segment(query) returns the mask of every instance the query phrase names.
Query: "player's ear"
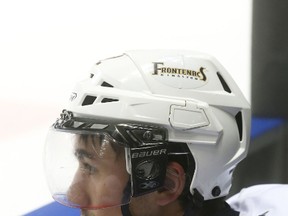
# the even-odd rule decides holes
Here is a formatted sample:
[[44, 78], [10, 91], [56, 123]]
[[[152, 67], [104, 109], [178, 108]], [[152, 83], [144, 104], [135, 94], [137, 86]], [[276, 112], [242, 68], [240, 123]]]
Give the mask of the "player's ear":
[[183, 190], [185, 186], [185, 173], [183, 168], [179, 163], [175, 162], [172, 162], [168, 164], [167, 168], [165, 181], [164, 185], [165, 189], [161, 191], [158, 192], [158, 195], [156, 199], [156, 203], [161, 206], [167, 205], [168, 204], [174, 201], [179, 197]]

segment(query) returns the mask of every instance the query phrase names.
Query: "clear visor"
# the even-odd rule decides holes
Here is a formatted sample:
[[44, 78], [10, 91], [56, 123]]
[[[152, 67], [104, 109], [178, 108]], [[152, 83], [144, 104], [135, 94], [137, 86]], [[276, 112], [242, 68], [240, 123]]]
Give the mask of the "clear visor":
[[125, 147], [117, 142], [104, 132], [84, 133], [86, 134], [64, 132], [51, 128], [48, 134], [45, 151], [45, 170], [49, 187], [54, 199], [58, 202], [67, 206], [85, 209], [99, 209], [121, 205], [129, 203], [131, 195], [131, 187], [129, 175], [126, 170], [125, 153]]

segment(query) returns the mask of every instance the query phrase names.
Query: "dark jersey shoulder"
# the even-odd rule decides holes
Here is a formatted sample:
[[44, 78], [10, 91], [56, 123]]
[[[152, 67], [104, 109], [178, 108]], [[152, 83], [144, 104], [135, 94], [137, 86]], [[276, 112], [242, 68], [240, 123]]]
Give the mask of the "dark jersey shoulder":
[[230, 207], [226, 202], [225, 204], [225, 208], [224, 208], [220, 211], [210, 216], [238, 216], [241, 214], [237, 211], [236, 211]]
[[184, 214], [184, 216], [192, 216], [196, 215], [209, 216], [238, 216], [241, 214], [237, 211], [236, 211], [230, 207], [226, 202], [223, 209], [222, 207], [221, 209], [222, 210], [214, 211], [210, 209], [204, 213], [203, 211], [196, 210], [191, 208], [187, 208]]

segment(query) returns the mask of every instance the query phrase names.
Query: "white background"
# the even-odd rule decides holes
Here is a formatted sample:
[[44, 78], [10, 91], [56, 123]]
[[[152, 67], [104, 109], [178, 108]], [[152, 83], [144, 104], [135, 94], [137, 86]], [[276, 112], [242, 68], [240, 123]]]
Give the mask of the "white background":
[[235, 1], [227, 0], [147, 0], [143, 1], [135, 0], [110, 0], [100, 1], [85, 0], [81, 1], [69, 0], [51, 0], [47, 1], [37, 0], [12, 0], [6, 1], [0, 0], [0, 149], [0, 192], [1, 214], [10, 216], [21, 215], [52, 201], [46, 185], [42, 165], [43, 146], [47, 129], [56, 118], [67, 101], [74, 83], [79, 79], [86, 75], [91, 66], [100, 59], [120, 54], [125, 50], [134, 49], [186, 49], [202, 51], [214, 55], [232, 75], [250, 102], [250, 72], [251, 22], [252, 0]]

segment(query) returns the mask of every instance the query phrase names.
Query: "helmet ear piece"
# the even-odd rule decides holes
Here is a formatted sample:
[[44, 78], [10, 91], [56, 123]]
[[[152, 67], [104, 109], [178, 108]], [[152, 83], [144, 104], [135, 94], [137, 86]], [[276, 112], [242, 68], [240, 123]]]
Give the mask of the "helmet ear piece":
[[167, 148], [165, 143], [160, 145], [156, 145], [143, 148], [138, 147], [134, 148], [130, 148], [129, 153], [131, 167], [131, 171], [132, 191], [133, 191], [132, 196], [138, 196], [152, 192], [158, 190], [163, 187], [166, 174], [167, 160]]

